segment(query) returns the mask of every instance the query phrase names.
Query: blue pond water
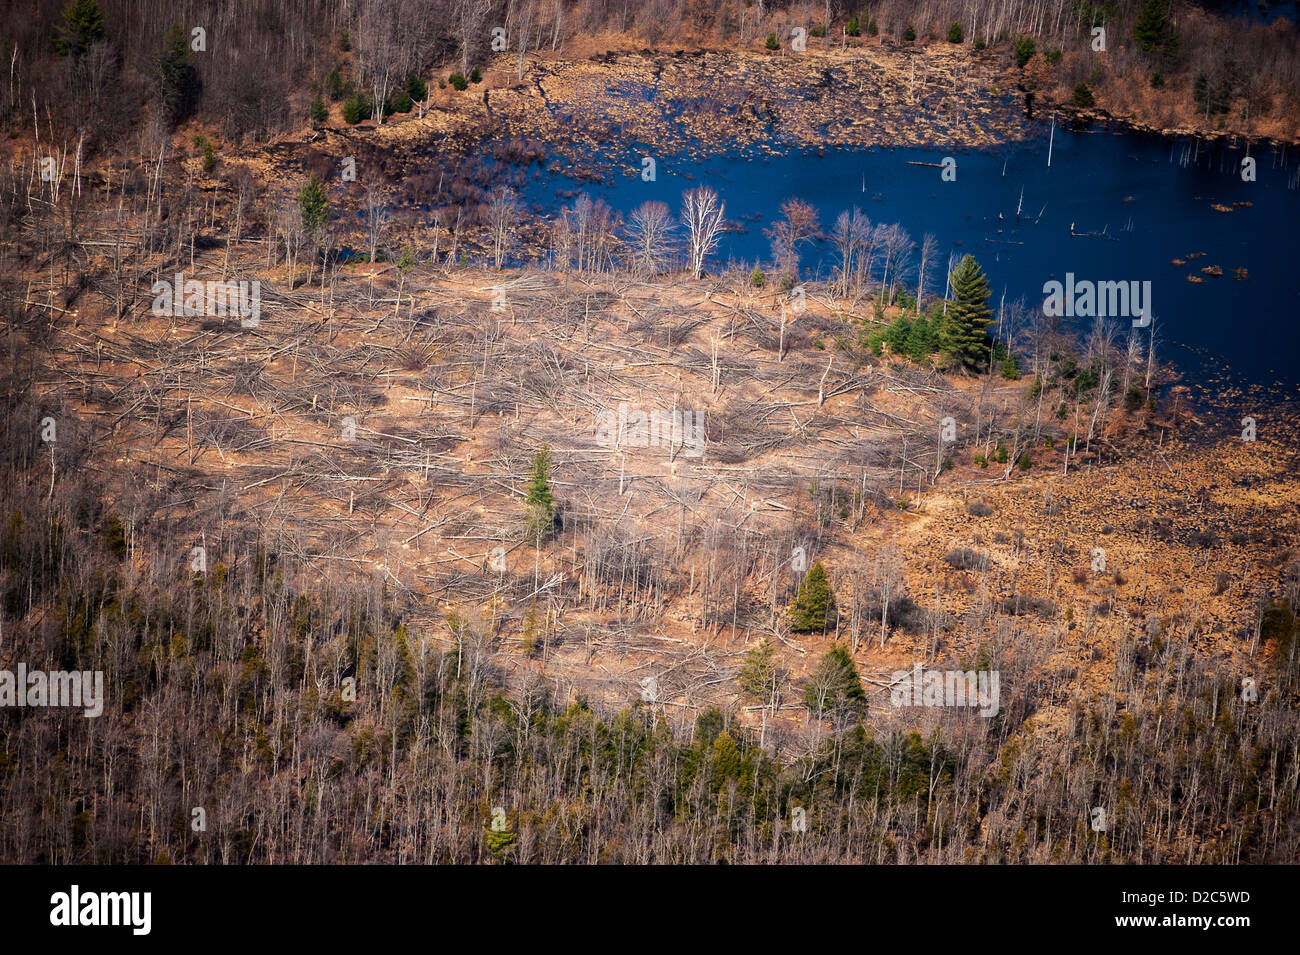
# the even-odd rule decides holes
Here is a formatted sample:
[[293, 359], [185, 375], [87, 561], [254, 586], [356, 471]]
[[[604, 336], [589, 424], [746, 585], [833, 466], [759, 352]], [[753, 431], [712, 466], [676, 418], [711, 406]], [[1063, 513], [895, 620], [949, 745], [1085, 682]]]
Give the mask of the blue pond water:
[[[1050, 169], [1047, 164], [1049, 133], [1045, 125], [1040, 136], [993, 151], [956, 153], [957, 181], [942, 182], [939, 168], [908, 165], [908, 161], [939, 163], [943, 154], [909, 149], [837, 149], [757, 159], [736, 156], [701, 160], [657, 156], [656, 182], [642, 182], [638, 149], [616, 159], [609, 182], [599, 185], [567, 177], [562, 162], [530, 171], [523, 193], [539, 212], [556, 212], [577, 190], [600, 197], [624, 215], [641, 202], [658, 199], [677, 211], [683, 191], [704, 183], [714, 187], [726, 203], [726, 218], [739, 227], [724, 237], [717, 260], [770, 261], [769, 240], [763, 233], [787, 197], [798, 197], [815, 205], [828, 232], [839, 212], [857, 204], [874, 222], [899, 223], [917, 241], [932, 232], [940, 244], [939, 264], [927, 281], [941, 293], [948, 254], [973, 253], [989, 275], [995, 298], [1042, 309], [1044, 283], [1072, 272], [1078, 281], [1149, 281], [1163, 356], [1187, 367], [1206, 365], [1247, 381], [1294, 391], [1300, 376], [1300, 271], [1293, 235], [1300, 220], [1300, 191], [1295, 187], [1300, 151], [1255, 145], [1256, 182], [1243, 182], [1240, 163], [1247, 151], [1128, 132], [1054, 129]], [[803, 255], [805, 277], [832, 275], [834, 249], [827, 241]], [[1071, 237], [1071, 225], [1078, 232], [1106, 232], [1109, 238]], [[1023, 213], [1038, 222], [1015, 220], [1023, 186]], [[1203, 266], [1219, 266], [1222, 277], [1203, 276]], [[1244, 282], [1233, 277], [1239, 267], [1249, 271]], [[1212, 204], [1233, 208], [1230, 212], [1214, 211]]]
[[1269, 24], [1280, 18], [1294, 22], [1297, 18], [1297, 3], [1293, 0], [1217, 0], [1206, 0], [1202, 5], [1222, 15], [1234, 16], [1255, 23]]

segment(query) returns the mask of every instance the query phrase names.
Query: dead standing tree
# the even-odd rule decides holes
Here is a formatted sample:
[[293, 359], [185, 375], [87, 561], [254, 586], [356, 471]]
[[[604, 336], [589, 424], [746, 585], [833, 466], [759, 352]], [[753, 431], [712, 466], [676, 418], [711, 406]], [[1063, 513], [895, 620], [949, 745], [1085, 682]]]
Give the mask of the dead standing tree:
[[382, 126], [389, 94], [403, 71], [403, 51], [398, 41], [398, 26], [399, 0], [372, 0], [362, 5], [357, 30], [357, 45], [360, 76], [372, 86], [376, 122]]
[[856, 206], [850, 211], [841, 212], [830, 235], [840, 255], [840, 295], [848, 296], [851, 281], [855, 287], [859, 284], [862, 269], [861, 258], [865, 252], [872, 229], [871, 221]]
[[488, 205], [487, 216], [493, 249], [493, 261], [496, 269], [501, 270], [509, 247], [517, 230], [520, 212], [516, 193], [510, 187], [501, 187], [493, 191]]
[[634, 274], [640, 277], [650, 277], [662, 271], [673, 255], [673, 233], [677, 226], [667, 205], [661, 202], [650, 201], [642, 204], [630, 213], [628, 221], [629, 255], [631, 268]]
[[719, 240], [724, 219], [725, 207], [714, 190], [707, 187], [699, 187], [684, 193], [681, 218], [685, 224], [688, 236], [688, 262], [692, 276], [697, 279], [702, 276], [705, 261], [715, 248]]
[[800, 251], [803, 246], [813, 244], [822, 234], [817, 212], [815, 208], [803, 200], [793, 198], [785, 201], [781, 207], [782, 218], [765, 231], [771, 243], [771, 250], [775, 264], [789, 280], [796, 281], [799, 276]]
[[369, 261], [372, 265], [370, 272], [370, 289], [373, 303], [373, 290], [374, 274], [373, 263], [375, 263], [379, 245], [387, 230], [390, 218], [386, 201], [379, 184], [372, 180], [367, 183], [364, 208], [369, 254]]
[[470, 58], [476, 54], [482, 43], [486, 18], [492, 7], [491, 0], [458, 0], [456, 7], [456, 36], [459, 48], [462, 74], [468, 75]]

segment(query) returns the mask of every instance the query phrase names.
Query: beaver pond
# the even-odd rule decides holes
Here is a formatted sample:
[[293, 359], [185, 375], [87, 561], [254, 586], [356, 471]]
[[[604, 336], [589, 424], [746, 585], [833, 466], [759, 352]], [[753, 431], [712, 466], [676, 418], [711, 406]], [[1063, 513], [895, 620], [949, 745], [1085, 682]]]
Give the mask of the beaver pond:
[[[657, 200], [678, 211], [684, 190], [711, 185], [725, 202], [729, 228], [719, 247], [714, 267], [729, 260], [767, 263], [772, 257], [765, 232], [785, 200], [796, 196], [818, 209], [822, 230], [829, 232], [840, 212], [857, 205], [874, 223], [900, 224], [918, 244], [927, 233], [938, 241], [937, 267], [929, 271], [928, 291], [941, 293], [948, 256], [973, 253], [989, 275], [995, 304], [1021, 302], [1030, 313], [1043, 309], [1046, 284], [1053, 281], [1149, 283], [1160, 356], [1190, 371], [1197, 368], [1291, 391], [1300, 376], [1300, 273], [1288, 235], [1300, 217], [1300, 170], [1295, 149], [1269, 144], [1211, 143], [1095, 128], [1069, 129], [1036, 121], [1042, 128], [1029, 138], [999, 148], [951, 153], [956, 169], [944, 179], [944, 153], [908, 148], [853, 148], [791, 149], [783, 154], [661, 155], [645, 143], [610, 153], [596, 162], [604, 175], [593, 182], [591, 155], [579, 167], [559, 158], [518, 171], [524, 200], [540, 215], [552, 216], [581, 192], [603, 200], [624, 216], [644, 201]], [[802, 254], [803, 278], [826, 278], [834, 275], [834, 244], [824, 239]], [[654, 180], [642, 175], [645, 156], [654, 158]], [[1254, 159], [1254, 181], [1243, 175], [1242, 159]]]

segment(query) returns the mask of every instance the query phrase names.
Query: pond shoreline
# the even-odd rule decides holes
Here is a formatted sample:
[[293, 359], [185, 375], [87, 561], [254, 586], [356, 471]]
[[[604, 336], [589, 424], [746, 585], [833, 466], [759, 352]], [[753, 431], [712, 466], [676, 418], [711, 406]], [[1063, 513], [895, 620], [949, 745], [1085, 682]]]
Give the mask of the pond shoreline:
[[[368, 126], [323, 130], [323, 142], [272, 146], [278, 161], [292, 162], [315, 149], [357, 157], [365, 178], [377, 171], [395, 221], [386, 240], [429, 249], [432, 228], [449, 229], [463, 207], [469, 224], [454, 248], [476, 260], [489, 252], [475, 223], [490, 188], [509, 183], [519, 192], [527, 210], [510, 261], [526, 265], [546, 261], [549, 222], [582, 191], [606, 200], [620, 216], [641, 200], [663, 201], [675, 210], [682, 190], [708, 182], [725, 192], [733, 259], [765, 258], [765, 248], [750, 248], [780, 201], [753, 194], [755, 189], [806, 199], [829, 211], [822, 227], [830, 228], [836, 208], [859, 201], [876, 221], [905, 223], [916, 239], [931, 231], [958, 252], [972, 251], [994, 271], [1029, 268], [1036, 278], [1023, 288], [1034, 288], [1069, 264], [1104, 277], [1134, 268], [1163, 283], [1165, 307], [1187, 344], [1219, 351], [1234, 365], [1243, 357], [1208, 327], [1229, 307], [1247, 307], [1270, 323], [1285, 297], [1277, 279], [1216, 241], [1220, 234], [1269, 227], [1274, 208], [1291, 196], [1271, 172], [1273, 203], [1258, 207], [1270, 184], [1235, 188], [1266, 191], [1234, 194], [1232, 169], [1247, 150], [1266, 167], [1270, 144], [1285, 157], [1286, 142], [1235, 139], [1232, 133], [1154, 128], [1096, 107], [1083, 109], [1036, 94], [1031, 115], [1024, 107], [1025, 91], [999, 85], [995, 56], [985, 56], [984, 73], [961, 80], [982, 99], [965, 107], [980, 120], [979, 133], [938, 146], [916, 141], [925, 127], [843, 123], [831, 141], [812, 136], [825, 113], [869, 88], [876, 112], [901, 108], [891, 95], [908, 100], [909, 59], [915, 62], [915, 100], [940, 97], [964, 55], [888, 51], [893, 70], [877, 71], [872, 58], [824, 56], [813, 60], [703, 51], [652, 54], [644, 50], [598, 54], [586, 60], [529, 65], [525, 82], [489, 88], [489, 103], [473, 88], [464, 96], [443, 90], [424, 118], [402, 119], [377, 130]], [[1063, 183], [1036, 182], [1042, 157], [1017, 165], [1016, 153], [1046, 151], [1048, 117], [1055, 114], [1057, 158], [1079, 132], [1093, 132], [1072, 172], [1107, 201], [1072, 210]], [[1251, 281], [1232, 306], [1214, 279], [1198, 285], [1194, 300], [1180, 282], [1197, 280], [1169, 270], [1208, 250], [1207, 262], [1228, 271], [1249, 265]], [[902, 160], [976, 155], [960, 161], [963, 216], [944, 213], [937, 168], [932, 185]], [[330, 187], [339, 198], [341, 241], [359, 244], [364, 186]], [[1044, 259], [1034, 222], [1020, 222], [1017, 189], [1030, 217], [1047, 207], [1044, 230], [1070, 230], [1072, 241], [1050, 245], [1068, 258]], [[1135, 215], [1141, 243], [1109, 260], [1111, 242], [1091, 243], [1088, 235], [1119, 236]], [[1200, 176], [1184, 207], [1163, 184], [1176, 175]], [[860, 167], [835, 154], [897, 150], [898, 169], [867, 156]], [[1157, 220], [1173, 215], [1201, 223], [1183, 236], [1163, 235]], [[653, 143], [659, 183], [640, 181], [643, 143]], [[926, 112], [945, 133], [965, 128], [931, 103]], [[1148, 143], [1104, 148], [1102, 133], [1136, 136]], [[1199, 218], [1207, 203], [1217, 213], [1236, 211], [1228, 227]], [[1247, 380], [1272, 381], [1267, 369], [1243, 360]], [[1119, 166], [1115, 149], [1143, 155], [1144, 164]], [[1001, 153], [1011, 157], [1009, 196], [988, 156], [1008, 175]], [[788, 84], [736, 84], [742, 75]], [[1159, 257], [1142, 255], [1154, 240], [1163, 248]], [[432, 239], [441, 259], [451, 248]], [[804, 159], [829, 165], [804, 170]], [[1181, 163], [1169, 150], [1186, 150]]]
[[1242, 134], [1228, 131], [1208, 131], [1198, 128], [1164, 128], [1121, 116], [1117, 116], [1102, 108], [1094, 107], [1076, 107], [1070, 104], [1052, 102], [1050, 109], [1069, 118], [1072, 123], [1080, 123], [1085, 127], [1095, 124], [1102, 125], [1108, 131], [1120, 133], [1133, 133], [1154, 136], [1172, 141], [1189, 140], [1198, 140], [1212, 147], [1238, 149], [1252, 147], [1270, 147], [1274, 149], [1300, 148], [1300, 138], [1292, 140], [1283, 140], [1270, 137], [1246, 137]]

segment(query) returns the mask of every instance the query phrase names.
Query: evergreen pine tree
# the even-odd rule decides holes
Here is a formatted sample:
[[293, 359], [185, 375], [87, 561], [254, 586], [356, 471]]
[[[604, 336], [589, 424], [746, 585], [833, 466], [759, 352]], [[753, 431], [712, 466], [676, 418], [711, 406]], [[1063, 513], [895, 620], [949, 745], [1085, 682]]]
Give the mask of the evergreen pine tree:
[[818, 561], [812, 567], [801, 583], [789, 611], [792, 631], [805, 632], [821, 631], [834, 626], [836, 619], [836, 609], [834, 596], [824, 566]]
[[1074, 89], [1071, 99], [1071, 104], [1076, 107], [1087, 108], [1091, 107], [1095, 105], [1095, 98], [1090, 88], [1086, 83], [1078, 83]]
[[57, 28], [58, 35], [54, 41], [55, 51], [62, 57], [80, 58], [88, 51], [91, 45], [104, 37], [104, 24], [103, 15], [94, 0], [73, 0], [62, 11], [62, 23]]
[[1023, 68], [1026, 64], [1036, 53], [1036, 44], [1033, 38], [1025, 37], [1016, 42], [1014, 49], [1014, 55], [1018, 67]]
[[497, 830], [494, 819], [484, 830], [486, 846], [494, 860], [500, 863], [506, 863], [516, 842], [516, 834], [510, 829], [507, 821], [505, 827]]
[[201, 81], [191, 55], [187, 34], [178, 24], [172, 24], [165, 36], [161, 53], [154, 60], [154, 76], [160, 101], [169, 120], [174, 125], [181, 122], [189, 116], [197, 105], [201, 86]]
[[933, 349], [933, 328], [926, 316], [920, 315], [913, 323], [907, 338], [906, 349], [909, 358], [918, 363], [923, 362]]
[[362, 93], [356, 93], [348, 98], [344, 103], [342, 112], [345, 122], [351, 125], [355, 125], [371, 117], [373, 104], [370, 97]]
[[526, 492], [525, 503], [529, 513], [529, 524], [530, 534], [539, 540], [549, 535], [554, 525], [556, 508], [555, 501], [549, 482], [551, 460], [548, 447], [544, 445], [535, 455], [532, 464], [532, 477]]
[[730, 734], [724, 730], [715, 738], [712, 750], [712, 788], [716, 791], [722, 789], [731, 780], [741, 778], [742, 757], [739, 749]]
[[330, 207], [327, 193], [323, 184], [314, 173], [311, 178], [301, 189], [299, 195], [299, 202], [304, 232], [314, 239], [324, 226], [330, 215]]
[[1135, 24], [1134, 35], [1138, 44], [1144, 52], [1150, 52], [1169, 43], [1174, 35], [1168, 16], [1168, 8], [1166, 0], [1147, 0], [1140, 13]]
[[805, 688], [803, 703], [816, 713], [853, 711], [860, 714], [865, 706], [866, 698], [856, 666], [849, 651], [843, 644], [835, 643], [823, 656], [817, 668]]
[[524, 617], [522, 628], [521, 647], [526, 655], [533, 656], [539, 648], [538, 638], [540, 625], [540, 618], [535, 597], [530, 604], [529, 608]]
[[344, 83], [342, 79], [339, 67], [335, 65], [327, 76], [325, 85], [330, 97], [331, 101], [337, 101], [343, 98], [347, 91]]
[[746, 654], [745, 661], [738, 676], [738, 682], [743, 692], [763, 705], [769, 705], [776, 685], [779, 679], [779, 670], [775, 655], [774, 643], [769, 639]]
[[884, 332], [883, 340], [895, 355], [903, 355], [907, 350], [912, 330], [912, 321], [905, 316], [900, 316], [893, 321]]
[[951, 281], [954, 296], [948, 304], [948, 314], [943, 329], [943, 348], [954, 360], [965, 366], [978, 369], [988, 360], [991, 345], [988, 330], [993, 314], [989, 304], [991, 294], [986, 276], [972, 255], [966, 254], [954, 270]]

